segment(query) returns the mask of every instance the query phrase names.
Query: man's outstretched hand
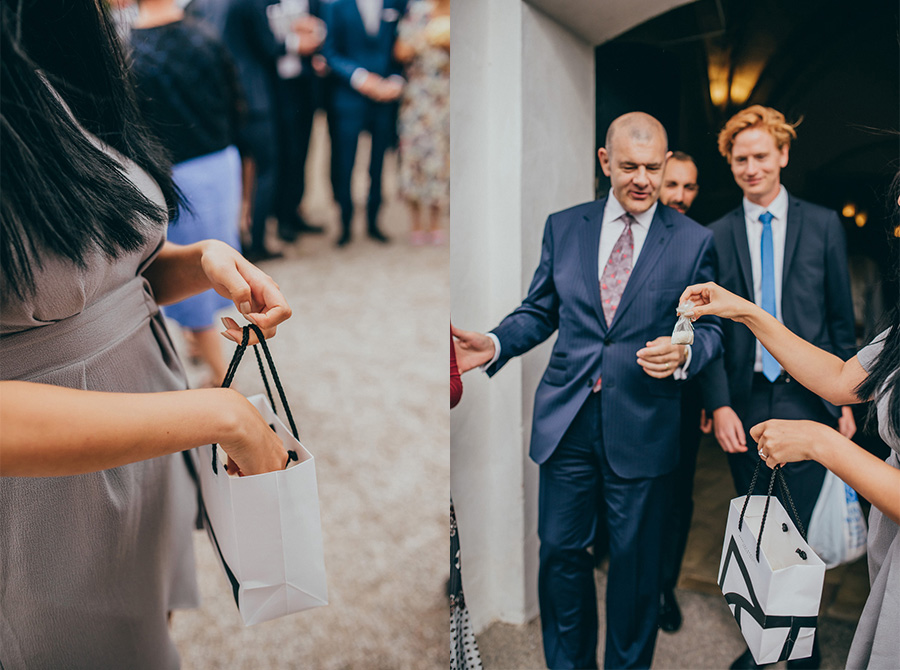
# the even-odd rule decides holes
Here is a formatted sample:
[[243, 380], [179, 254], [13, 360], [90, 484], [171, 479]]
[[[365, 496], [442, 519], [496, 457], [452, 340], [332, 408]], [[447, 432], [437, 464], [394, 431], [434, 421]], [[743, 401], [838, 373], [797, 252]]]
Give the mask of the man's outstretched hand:
[[462, 330], [451, 325], [451, 332], [453, 336], [458, 368], [461, 374], [485, 364], [493, 358], [495, 351], [493, 341], [486, 335], [478, 332]]

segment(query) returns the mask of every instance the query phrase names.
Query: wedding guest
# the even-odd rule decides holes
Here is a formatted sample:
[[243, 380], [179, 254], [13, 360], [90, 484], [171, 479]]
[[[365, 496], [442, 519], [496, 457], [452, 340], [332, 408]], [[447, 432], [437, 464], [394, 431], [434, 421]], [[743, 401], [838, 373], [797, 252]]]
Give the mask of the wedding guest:
[[[173, 181], [188, 202], [167, 230], [168, 239], [178, 244], [189, 244], [206, 239], [218, 239], [236, 249], [240, 248], [239, 221], [241, 198], [241, 158], [236, 144], [245, 105], [231, 60], [225, 47], [209, 28], [184, 13], [174, 0], [139, 0], [139, 14], [130, 34], [132, 68], [140, 106], [145, 118], [173, 159]], [[164, 314], [189, 332], [192, 346], [207, 368], [207, 386], [219, 386], [224, 378], [226, 366], [215, 318], [216, 312], [228, 306], [231, 301], [210, 289], [164, 309]]]
[[[682, 398], [679, 465], [672, 475], [671, 494], [669, 508], [669, 521], [665, 526], [661, 557], [661, 590], [659, 620], [659, 628], [666, 632], [676, 632], [681, 628], [682, 614], [675, 595], [693, 512], [693, 484], [701, 432], [710, 433], [711, 425], [702, 408], [702, 380], [704, 375], [703, 371], [682, 386]], [[665, 164], [659, 201], [683, 214], [687, 214], [699, 192], [697, 165], [691, 156], [681, 151], [675, 151]]]
[[[449, 204], [450, 111], [449, 106], [450, 80], [450, 0], [419, 0], [411, 4], [399, 25], [394, 51], [395, 58], [404, 64], [404, 74], [407, 81], [401, 100], [398, 123], [400, 168], [399, 173], [399, 192], [409, 205], [411, 216], [410, 242], [414, 245], [443, 244], [447, 238], [441, 225]], [[422, 220], [427, 216], [428, 225]]]
[[[213, 287], [228, 298], [269, 337], [291, 312], [274, 282], [227, 245], [214, 240], [181, 247], [165, 241], [167, 222], [179, 204], [164, 153], [142, 122], [112, 24], [101, 2], [69, 2], [65, 12], [48, 13], [43, 3], [0, 4], [0, 231], [0, 476], [0, 586], [0, 652], [4, 668], [178, 668], [180, 659], [167, 629], [171, 611], [197, 605], [192, 533], [197, 494], [180, 451], [217, 441], [229, 455], [228, 471], [255, 474], [283, 468], [288, 454], [248, 400], [229, 389], [185, 390], [185, 377], [157, 307]], [[241, 331], [229, 327], [228, 338], [235, 339]]]
[[[831, 426], [816, 421], [770, 419], [752, 426], [749, 431], [758, 455], [771, 468], [797, 462], [814, 461], [829, 469], [873, 504], [869, 520], [867, 548], [870, 590], [851, 645], [846, 665], [847, 669], [900, 667], [900, 542], [900, 308], [895, 306], [888, 318], [888, 327], [868, 345], [847, 361], [795, 334], [763, 308], [712, 283], [689, 286], [680, 299], [694, 301], [694, 319], [703, 315], [717, 315], [749, 329], [792, 378], [812, 392], [839, 406], [871, 400], [869, 420], [877, 423], [878, 432], [892, 450], [884, 462], [864, 450]], [[900, 178], [899, 174], [894, 181], [893, 195], [900, 196]]]
[[606, 505], [610, 539], [604, 667], [650, 667], [658, 629], [660, 556], [669, 475], [677, 467], [680, 388], [675, 380], [693, 376], [722, 350], [717, 319], [698, 321], [691, 347], [670, 344], [676, 295], [669, 287], [683, 276], [713, 278], [715, 257], [711, 232], [674, 210], [657, 204], [667, 152], [667, 133], [656, 118], [636, 111], [614, 120], [598, 153], [602, 170], [612, 181], [610, 196], [553, 214], [547, 219], [539, 264], [524, 302], [488, 335], [454, 328], [461, 372], [483, 365], [490, 376], [558, 331], [549, 364], [535, 393], [530, 456], [540, 467], [538, 534], [541, 542], [538, 587], [545, 658], [548, 668], [597, 668], [598, 618], [591, 552], [597, 522], [597, 498], [603, 496]]
[[246, 147], [252, 160], [245, 169], [245, 176], [254, 186], [250, 191], [250, 243], [245, 248], [247, 258], [255, 262], [281, 257], [280, 253], [270, 250], [266, 245], [267, 220], [274, 210], [276, 202], [279, 158], [276, 86], [278, 59], [287, 54], [311, 55], [319, 46], [321, 42], [319, 21], [313, 17], [300, 18], [284, 42], [277, 40], [267, 20], [266, 7], [272, 3], [268, 0], [193, 0], [188, 11], [212, 25], [227, 47], [235, 63], [248, 106], [247, 122], [241, 127], [240, 146]]
[[[756, 303], [806, 340], [846, 360], [856, 351], [854, 320], [844, 231], [835, 212], [794, 197], [781, 184], [781, 172], [788, 164], [791, 140], [797, 137], [795, 129], [778, 110], [755, 105], [741, 111], [728, 120], [718, 135], [719, 151], [727, 161], [743, 196], [740, 206], [709, 226], [714, 233], [718, 260], [718, 282], [728, 290]], [[851, 408], [834, 406], [794, 381], [746, 327], [732, 322], [723, 322], [724, 356], [712, 363], [704, 380], [705, 394], [710, 400], [716, 438], [727, 455], [737, 494], [747, 494], [756, 465], [750, 428], [763, 420], [774, 418], [803, 418], [839, 428], [848, 439], [856, 430]], [[826, 472], [816, 461], [790, 463], [783, 471], [803, 526], [807, 528]], [[815, 642], [811, 658], [788, 661], [789, 668], [819, 668], [820, 652]], [[758, 668], [748, 649], [730, 667], [735, 668]], [[755, 493], [766, 492], [760, 476]]]
[[398, 22], [406, 8], [406, 0], [333, 0], [322, 5], [322, 16], [327, 26], [327, 35], [321, 52], [331, 73], [332, 83], [329, 94], [333, 171], [335, 196], [341, 211], [342, 233], [336, 244], [342, 248], [351, 241], [354, 207], [351, 192], [351, 178], [356, 157], [359, 135], [368, 130], [371, 140], [368, 171], [370, 179], [366, 210], [367, 231], [370, 238], [381, 243], [389, 242], [379, 226], [378, 217], [382, 201], [382, 177], [384, 153], [396, 140], [396, 101], [402, 93], [404, 82], [400, 74], [400, 66], [392, 56]]

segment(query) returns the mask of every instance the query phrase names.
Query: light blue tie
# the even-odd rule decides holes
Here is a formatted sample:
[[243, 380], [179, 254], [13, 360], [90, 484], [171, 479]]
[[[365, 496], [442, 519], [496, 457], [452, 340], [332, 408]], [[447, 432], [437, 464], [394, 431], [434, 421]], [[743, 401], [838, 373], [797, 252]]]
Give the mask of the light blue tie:
[[[763, 225], [761, 240], [761, 264], [762, 268], [761, 285], [761, 305], [764, 310], [773, 316], [777, 316], [776, 308], [773, 236], [771, 222], [774, 216], [767, 211], [760, 214], [759, 219]], [[762, 346], [762, 360], [763, 374], [770, 382], [774, 382], [780, 373], [781, 367], [774, 357]]]

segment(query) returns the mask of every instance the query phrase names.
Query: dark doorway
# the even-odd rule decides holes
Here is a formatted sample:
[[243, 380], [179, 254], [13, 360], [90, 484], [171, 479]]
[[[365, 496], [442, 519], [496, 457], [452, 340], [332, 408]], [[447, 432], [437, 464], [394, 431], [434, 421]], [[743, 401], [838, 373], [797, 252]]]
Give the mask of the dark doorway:
[[[898, 293], [891, 269], [892, 247], [900, 241], [887, 233], [897, 206], [887, 202], [890, 181], [900, 166], [900, 136], [897, 132], [900, 113], [900, 50], [898, 46], [898, 5], [880, 0], [860, 0], [851, 4], [840, 0], [761, 0], [749, 4], [740, 0], [698, 0], [654, 18], [596, 49], [597, 142], [602, 145], [610, 120], [627, 111], [642, 110], [657, 116], [667, 128], [671, 148], [688, 152], [698, 161], [700, 194], [690, 215], [705, 225], [737, 206], [741, 197], [726, 163], [716, 150], [716, 135], [726, 120], [739, 109], [757, 103], [780, 109], [790, 121], [802, 120], [782, 180], [793, 195], [851, 214], [843, 217], [850, 255], [869, 259], [882, 277], [888, 278], [883, 287], [883, 305], [897, 304]], [[605, 194], [610, 184], [597, 167], [598, 194]], [[855, 219], [861, 212], [866, 220], [861, 227]]]

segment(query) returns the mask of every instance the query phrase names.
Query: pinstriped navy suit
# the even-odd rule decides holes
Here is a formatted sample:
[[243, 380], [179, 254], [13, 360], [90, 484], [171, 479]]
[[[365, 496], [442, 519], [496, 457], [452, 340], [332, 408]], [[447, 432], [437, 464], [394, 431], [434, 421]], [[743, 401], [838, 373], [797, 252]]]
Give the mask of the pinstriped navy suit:
[[[597, 617], [591, 558], [588, 551], [595, 533], [597, 496], [603, 495], [609, 511], [610, 565], [607, 592], [606, 667], [649, 667], [656, 638], [659, 590], [659, 547], [665, 501], [664, 476], [674, 470], [679, 459], [680, 386], [673, 378], [653, 379], [637, 363], [636, 352], [652, 339], [672, 333], [678, 297], [687, 285], [714, 279], [716, 260], [712, 233], [685, 216], [659, 204], [611, 325], [607, 327], [600, 302], [598, 249], [605, 199], [579, 205], [549, 216], [545, 228], [540, 261], [525, 300], [493, 330], [501, 345], [501, 357], [486, 371], [493, 376], [511, 357], [521, 355], [559, 331], [550, 361], [535, 394], [530, 456], [541, 466], [539, 533], [541, 539], [539, 588], [545, 656], [549, 667], [596, 667]], [[717, 318], [696, 321], [689, 377], [721, 352], [721, 329]], [[602, 392], [591, 393], [598, 376], [602, 375]]]

